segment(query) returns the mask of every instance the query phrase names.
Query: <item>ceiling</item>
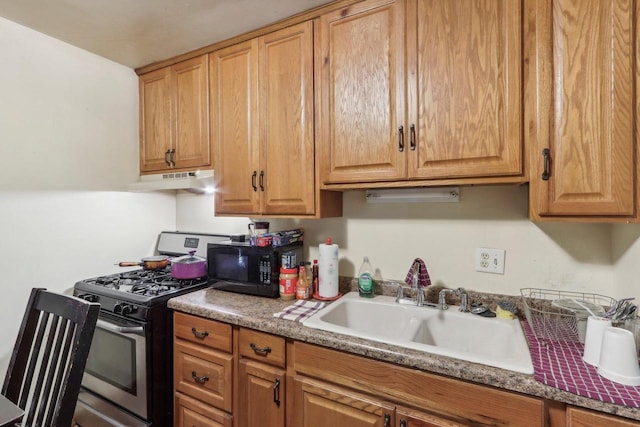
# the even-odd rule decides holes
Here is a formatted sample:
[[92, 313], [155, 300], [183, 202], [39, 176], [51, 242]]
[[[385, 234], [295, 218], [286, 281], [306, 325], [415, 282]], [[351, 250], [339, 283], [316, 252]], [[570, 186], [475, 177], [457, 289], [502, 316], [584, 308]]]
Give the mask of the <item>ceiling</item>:
[[0, 16], [55, 38], [132, 68], [136, 68], [190, 51], [266, 25], [295, 14], [330, 2], [330, 0], [47, 0], [0, 0]]

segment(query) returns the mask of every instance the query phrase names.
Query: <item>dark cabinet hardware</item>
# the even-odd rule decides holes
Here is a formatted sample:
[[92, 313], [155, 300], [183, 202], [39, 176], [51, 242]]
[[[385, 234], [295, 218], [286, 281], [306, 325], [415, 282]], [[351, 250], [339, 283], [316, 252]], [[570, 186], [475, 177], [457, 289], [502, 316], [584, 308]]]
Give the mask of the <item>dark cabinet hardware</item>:
[[253, 171], [253, 173], [251, 179], [252, 187], [255, 193], [257, 190], [256, 180], [257, 176], [257, 171]]
[[202, 339], [206, 338], [209, 334], [208, 331], [198, 332], [195, 327], [192, 327], [191, 331], [196, 338]]
[[384, 427], [390, 427], [391, 425], [391, 419], [390, 414], [386, 413], [384, 419]]
[[166, 162], [167, 166], [171, 166], [170, 157], [170, 151], [171, 150], [167, 149], [164, 156], [165, 164]]
[[400, 423], [400, 427], [407, 427], [407, 424], [406, 420], [402, 419], [401, 419]]
[[254, 343], [250, 343], [250, 348], [257, 354], [262, 355], [266, 355], [270, 353], [271, 353], [272, 349], [269, 347], [268, 346], [263, 348], [259, 347]]
[[548, 148], [544, 148], [542, 152], [543, 157], [544, 161], [544, 165], [542, 174], [541, 178], [546, 181], [549, 180], [550, 174], [550, 151]]
[[170, 150], [170, 159], [171, 165], [175, 167], [176, 165], [175, 156], [175, 152], [176, 152], [175, 148]]
[[404, 150], [404, 127], [402, 126], [401, 125], [398, 129], [398, 148], [400, 152], [403, 152]]
[[416, 137], [415, 126], [416, 125], [412, 124], [410, 126], [410, 149], [411, 151], [415, 151], [416, 147]]
[[197, 375], [195, 371], [192, 371], [192, 378], [196, 383], [203, 384], [208, 381], [209, 381], [209, 377], [207, 375], [199, 376]]
[[265, 191], [264, 186], [264, 172], [265, 171], [261, 170], [259, 180], [259, 185], [262, 192], [264, 192]]
[[274, 383], [273, 390], [273, 399], [275, 404], [279, 407], [280, 405], [280, 400], [279, 396], [280, 390], [280, 379], [276, 378]]

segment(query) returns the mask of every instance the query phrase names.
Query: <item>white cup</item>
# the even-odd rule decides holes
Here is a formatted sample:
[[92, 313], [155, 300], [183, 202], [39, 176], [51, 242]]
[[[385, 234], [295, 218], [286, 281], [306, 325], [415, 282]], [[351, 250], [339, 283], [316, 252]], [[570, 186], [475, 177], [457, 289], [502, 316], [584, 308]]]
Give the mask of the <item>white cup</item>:
[[635, 386], [640, 386], [640, 368], [637, 355], [634, 336], [632, 332], [618, 327], [607, 327], [604, 332], [598, 369], [598, 374], [614, 382], [626, 385]]
[[602, 317], [589, 316], [587, 322], [583, 356], [583, 360], [587, 363], [594, 366], [598, 366], [600, 358], [603, 335], [606, 328], [611, 327], [612, 324], [610, 319]]

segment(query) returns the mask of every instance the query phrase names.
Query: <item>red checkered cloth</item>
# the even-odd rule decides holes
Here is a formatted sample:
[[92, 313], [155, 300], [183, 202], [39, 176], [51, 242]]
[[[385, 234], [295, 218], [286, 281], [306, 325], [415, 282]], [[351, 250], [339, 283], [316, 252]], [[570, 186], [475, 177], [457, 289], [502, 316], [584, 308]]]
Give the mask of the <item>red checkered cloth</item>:
[[541, 345], [526, 321], [523, 325], [527, 339], [534, 367], [534, 376], [536, 380], [547, 385], [585, 397], [605, 402], [636, 408], [640, 408], [640, 387], [628, 386], [613, 382], [599, 375], [596, 367], [588, 364], [582, 360], [584, 345], [576, 341], [548, 341], [546, 346]]
[[325, 306], [325, 302], [318, 301], [298, 300], [296, 303], [289, 306], [282, 311], [277, 313], [274, 313], [274, 317], [300, 322], [313, 314]]
[[413, 262], [406, 276], [405, 281], [406, 285], [412, 286], [413, 284], [414, 266], [417, 262], [419, 266], [418, 277], [418, 286], [422, 287], [426, 287], [432, 284], [426, 266], [424, 262], [421, 258], [416, 258]]

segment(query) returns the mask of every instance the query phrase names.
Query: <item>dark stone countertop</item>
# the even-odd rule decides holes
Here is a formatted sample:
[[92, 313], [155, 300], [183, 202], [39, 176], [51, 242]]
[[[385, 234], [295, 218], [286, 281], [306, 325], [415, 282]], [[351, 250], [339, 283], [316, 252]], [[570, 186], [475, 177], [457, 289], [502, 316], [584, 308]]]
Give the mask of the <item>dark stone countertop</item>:
[[301, 323], [272, 317], [276, 313], [295, 302], [232, 293], [210, 289], [204, 289], [170, 299], [167, 306], [171, 309], [215, 320], [330, 348], [428, 372], [529, 395], [562, 402], [573, 405], [633, 419], [640, 420], [640, 413], [638, 409], [621, 406], [583, 397], [545, 385], [535, 380], [533, 376], [420, 351], [305, 327]]

